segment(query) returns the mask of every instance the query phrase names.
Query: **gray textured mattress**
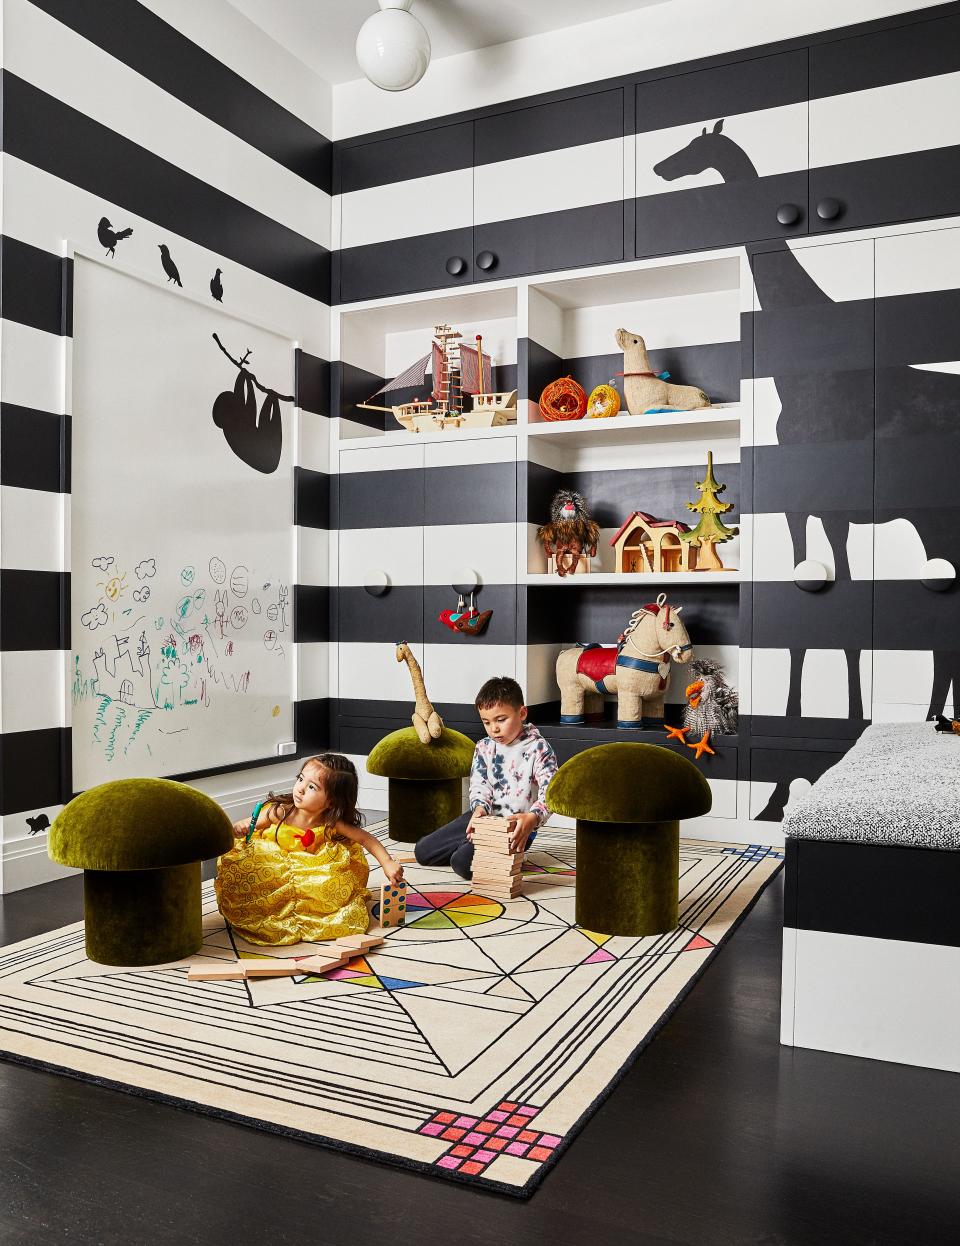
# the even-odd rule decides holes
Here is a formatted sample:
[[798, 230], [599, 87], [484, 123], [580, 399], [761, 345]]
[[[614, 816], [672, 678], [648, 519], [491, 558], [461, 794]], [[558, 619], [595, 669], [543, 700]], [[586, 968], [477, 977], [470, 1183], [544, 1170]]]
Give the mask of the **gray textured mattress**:
[[829, 840], [952, 850], [960, 850], [960, 736], [937, 733], [932, 723], [873, 723], [838, 764], [826, 772], [789, 812], [782, 825], [787, 838]]

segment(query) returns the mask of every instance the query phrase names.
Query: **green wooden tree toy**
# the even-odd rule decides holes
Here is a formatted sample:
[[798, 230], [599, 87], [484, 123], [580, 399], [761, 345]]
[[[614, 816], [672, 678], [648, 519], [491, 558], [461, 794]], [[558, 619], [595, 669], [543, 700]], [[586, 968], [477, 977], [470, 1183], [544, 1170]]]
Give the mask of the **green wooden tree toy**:
[[720, 501], [718, 495], [725, 491], [727, 485], [718, 483], [713, 472], [713, 452], [708, 450], [706, 475], [702, 482], [697, 482], [696, 487], [702, 496], [698, 501], [685, 503], [688, 509], [699, 514], [700, 518], [696, 528], [680, 535], [680, 539], [688, 542], [698, 550], [697, 569], [707, 571], [721, 571], [725, 569], [716, 551], [716, 544], [728, 541], [739, 532], [739, 528], [727, 528], [719, 517], [733, 509], [735, 504]]

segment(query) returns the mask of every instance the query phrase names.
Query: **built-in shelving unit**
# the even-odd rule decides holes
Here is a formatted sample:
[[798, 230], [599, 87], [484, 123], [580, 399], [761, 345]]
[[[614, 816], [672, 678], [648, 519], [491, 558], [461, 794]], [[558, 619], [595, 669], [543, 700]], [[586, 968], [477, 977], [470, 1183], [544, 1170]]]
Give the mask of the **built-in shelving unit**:
[[[617, 729], [612, 703], [602, 721], [562, 725], [554, 664], [561, 649], [582, 642], [613, 643], [635, 610], [664, 592], [684, 613], [697, 652], [720, 662], [731, 683], [740, 684], [740, 584], [747, 579], [736, 538], [722, 546], [723, 572], [616, 573], [611, 538], [635, 510], [696, 524], [685, 503], [696, 501], [709, 450], [728, 499], [738, 504], [741, 431], [740, 326], [746, 262], [738, 252], [689, 259], [659, 259], [379, 303], [341, 307], [334, 314], [334, 339], [343, 364], [334, 444], [355, 496], [366, 448], [378, 490], [390, 488], [383, 475], [395, 466], [407, 478], [422, 470], [424, 497], [436, 486], [435, 516], [422, 528], [408, 526], [341, 535], [341, 560], [346, 574], [366, 561], [381, 567], [400, 591], [364, 602], [364, 612], [394, 616], [408, 608], [421, 578], [424, 666], [434, 701], [460, 703], [492, 672], [509, 670], [511, 652], [498, 637], [512, 627], [514, 668], [548, 737], [566, 756], [597, 743], [632, 739], [672, 747], [663, 731]], [[479, 332], [498, 369], [493, 388], [518, 389], [517, 421], [497, 428], [451, 428], [413, 433], [391, 425], [391, 415], [368, 419], [355, 405], [428, 351], [435, 324], [453, 324], [468, 342]], [[645, 338], [653, 368], [671, 372], [671, 382], [705, 390], [713, 405], [695, 410], [632, 415], [625, 408], [614, 418], [544, 421], [537, 400], [547, 382], [569, 374], [588, 391], [628, 368], [615, 336], [618, 327]], [[590, 574], [550, 575], [535, 530], [549, 518], [550, 501], [560, 486], [583, 492], [602, 531]], [[485, 641], [451, 641], [436, 616], [457, 601], [439, 588], [460, 564], [475, 569], [481, 584], [476, 606], [494, 610]], [[719, 784], [715, 816], [736, 817], [737, 736], [716, 740], [718, 754], [705, 773]], [[681, 722], [684, 680], [679, 666], [668, 693], [667, 722]], [[506, 525], [502, 499], [516, 490], [516, 523]], [[516, 459], [516, 477], [500, 472]], [[420, 513], [415, 498], [402, 516]], [[485, 496], [483, 480], [500, 482]], [[393, 514], [391, 498], [376, 504]], [[437, 466], [452, 474], [430, 477]]]

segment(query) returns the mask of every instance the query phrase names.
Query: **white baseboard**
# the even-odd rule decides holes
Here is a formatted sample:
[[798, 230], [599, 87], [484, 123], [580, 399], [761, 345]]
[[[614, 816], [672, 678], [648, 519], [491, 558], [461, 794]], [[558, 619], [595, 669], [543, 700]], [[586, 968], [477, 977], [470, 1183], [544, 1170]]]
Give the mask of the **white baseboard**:
[[[243, 771], [199, 780], [190, 785], [205, 791], [222, 806], [233, 822], [249, 817], [257, 801], [263, 798], [269, 789], [280, 791], [289, 790], [296, 772], [294, 760], [291, 774], [278, 767], [266, 768], [262, 774], [258, 771]], [[47, 835], [43, 834], [31, 837], [23, 836], [2, 842], [2, 861], [0, 865], [0, 894], [6, 894], [42, 884], [80, 872], [52, 862], [47, 855]]]
[[54, 863], [47, 854], [46, 835], [32, 837], [23, 837], [3, 842], [3, 849], [0, 893], [5, 894], [26, 889], [79, 873], [80, 871]]
[[[698, 839], [711, 841], [761, 845], [782, 848], [785, 841], [780, 824], [705, 816], [680, 822], [680, 834], [682, 839]], [[554, 813], [547, 822], [551, 826], [572, 829], [575, 825], [575, 819]]]

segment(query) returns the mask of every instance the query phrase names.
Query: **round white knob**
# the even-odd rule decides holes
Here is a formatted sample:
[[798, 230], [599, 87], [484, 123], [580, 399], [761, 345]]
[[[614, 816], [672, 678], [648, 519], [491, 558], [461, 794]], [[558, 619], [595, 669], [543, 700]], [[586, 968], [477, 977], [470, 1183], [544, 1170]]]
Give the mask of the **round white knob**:
[[804, 591], [813, 592], [819, 591], [826, 586], [830, 578], [827, 568], [822, 563], [812, 560], [803, 560], [794, 567], [794, 578], [796, 585]]
[[383, 596], [389, 589], [391, 584], [389, 576], [385, 571], [378, 569], [372, 569], [365, 572], [363, 586], [366, 592], [372, 596]]
[[956, 579], [956, 569], [949, 561], [941, 558], [928, 559], [921, 569], [921, 581], [924, 586], [933, 591], [945, 591], [950, 588]]
[[477, 571], [469, 567], [461, 567], [454, 572], [451, 586], [457, 593], [466, 594], [474, 592], [480, 587], [481, 580]]

